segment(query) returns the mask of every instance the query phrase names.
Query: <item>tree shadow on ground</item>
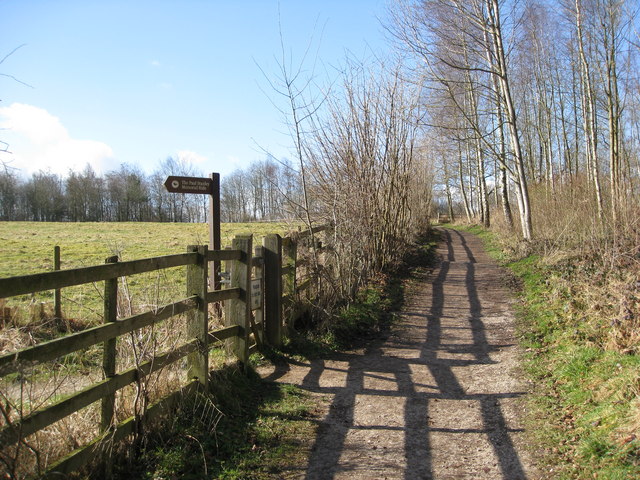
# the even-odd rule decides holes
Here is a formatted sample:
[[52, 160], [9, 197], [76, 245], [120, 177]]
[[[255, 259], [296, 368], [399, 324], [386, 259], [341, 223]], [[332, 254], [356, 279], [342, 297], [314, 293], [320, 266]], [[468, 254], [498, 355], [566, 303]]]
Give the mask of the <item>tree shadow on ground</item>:
[[[341, 475], [358, 474], [362, 463], [369, 463], [368, 468], [379, 468], [380, 475], [395, 471], [394, 478], [427, 479], [434, 477], [434, 435], [447, 436], [452, 442], [461, 441], [464, 436], [481, 437], [490, 443], [496, 463], [495, 478], [522, 479], [527, 477], [510, 435], [521, 430], [509, 427], [500, 402], [521, 396], [523, 392], [503, 391], [487, 393], [470, 391], [460, 381], [458, 372], [464, 367], [475, 368], [495, 364], [491, 357], [493, 353], [510, 346], [498, 337], [490, 342], [485, 326], [485, 315], [478, 290], [479, 276], [476, 259], [463, 234], [450, 230], [441, 230], [440, 260], [430, 276], [431, 290], [424, 304], [406, 305], [403, 312], [419, 335], [391, 335], [372, 344], [362, 353], [333, 354], [330, 358], [299, 362], [309, 367], [300, 385], [302, 389], [332, 396], [327, 415], [319, 427], [306, 472], [306, 479], [331, 479]], [[432, 423], [432, 417], [439, 414], [441, 405], [447, 402], [462, 411], [462, 405], [476, 412], [481, 420], [471, 427], [464, 420], [458, 425]], [[402, 438], [403, 445], [397, 447], [403, 466], [395, 470], [388, 458], [393, 458], [385, 448], [395, 448], [393, 443], [385, 442], [385, 438]], [[365, 430], [374, 436], [383, 448], [361, 442], [356, 448], [347, 445], [347, 437], [355, 438]], [[363, 421], [360, 412], [375, 401], [384, 406], [380, 412], [369, 411], [369, 420]], [[288, 367], [280, 366], [266, 379], [275, 380], [285, 374]], [[341, 375], [342, 382], [329, 384], [323, 379], [333, 373]], [[377, 418], [392, 418], [390, 422], [370, 421]], [[414, 373], [421, 369], [428, 373], [420, 377]], [[392, 420], [401, 411], [401, 420]]]

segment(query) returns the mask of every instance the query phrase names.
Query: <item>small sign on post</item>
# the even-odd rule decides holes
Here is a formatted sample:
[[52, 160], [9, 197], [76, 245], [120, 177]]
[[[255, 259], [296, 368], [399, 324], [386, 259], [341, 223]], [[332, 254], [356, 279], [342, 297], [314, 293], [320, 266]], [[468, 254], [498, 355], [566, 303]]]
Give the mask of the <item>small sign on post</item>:
[[211, 178], [201, 177], [168, 176], [164, 184], [168, 192], [175, 193], [205, 194], [212, 195], [213, 193], [213, 181]]
[[[220, 173], [213, 173], [208, 177], [200, 177], [168, 176], [164, 184], [167, 191], [171, 193], [192, 194], [204, 194], [209, 195], [209, 216], [208, 220], [209, 224], [210, 249], [217, 250], [221, 250], [221, 240], [220, 223], [221, 219], [220, 210]], [[211, 287], [215, 290], [219, 290], [221, 286], [219, 275], [221, 270], [220, 265], [220, 261], [213, 261], [209, 270]], [[216, 310], [221, 313], [219, 309]]]
[[263, 299], [262, 290], [262, 279], [251, 279], [251, 309], [253, 310], [262, 309], [262, 297]]

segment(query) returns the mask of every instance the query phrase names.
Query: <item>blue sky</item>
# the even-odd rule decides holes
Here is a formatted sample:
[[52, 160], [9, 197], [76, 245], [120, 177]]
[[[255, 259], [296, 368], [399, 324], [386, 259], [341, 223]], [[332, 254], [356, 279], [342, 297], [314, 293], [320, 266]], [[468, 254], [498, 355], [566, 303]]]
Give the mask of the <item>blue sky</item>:
[[[118, 168], [121, 163], [136, 165], [149, 174], [169, 154], [191, 160], [202, 173], [217, 171], [224, 175], [265, 156], [262, 147], [279, 158], [290, 156], [290, 141], [281, 115], [268, 98], [275, 98], [258, 66], [272, 77], [278, 72], [276, 58], [281, 56], [278, 23], [278, 4], [287, 54], [299, 61], [312, 38], [321, 65], [316, 70], [319, 82], [330, 81], [347, 50], [358, 59], [383, 54], [389, 48], [380, 21], [386, 17], [387, 0], [278, 0], [98, 1], [1, 0], [0, 5], [2, 32], [0, 44], [0, 59], [19, 46], [25, 44], [0, 65], [0, 140], [8, 143], [12, 155], [1, 154], [0, 158], [27, 175], [41, 168], [64, 174], [70, 169], [80, 170], [89, 162], [99, 173]], [[31, 86], [20, 84], [5, 75], [10, 75]]]

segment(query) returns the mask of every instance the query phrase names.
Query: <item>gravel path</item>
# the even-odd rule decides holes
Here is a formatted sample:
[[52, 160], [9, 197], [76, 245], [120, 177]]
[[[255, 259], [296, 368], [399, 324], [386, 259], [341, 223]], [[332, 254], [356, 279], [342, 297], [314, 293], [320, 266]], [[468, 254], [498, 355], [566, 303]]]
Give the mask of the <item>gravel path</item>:
[[438, 250], [440, 261], [430, 272], [417, 270], [407, 285], [401, 320], [388, 337], [362, 351], [356, 351], [305, 364], [278, 366], [260, 373], [268, 380], [291, 383], [321, 396], [326, 407], [304, 474], [294, 477], [309, 479], [536, 479], [539, 475], [524, 447], [523, 399], [526, 389], [518, 370], [518, 350], [514, 336], [514, 320], [510, 310], [512, 298], [504, 284], [504, 273], [484, 252], [481, 242], [475, 235], [444, 229]]

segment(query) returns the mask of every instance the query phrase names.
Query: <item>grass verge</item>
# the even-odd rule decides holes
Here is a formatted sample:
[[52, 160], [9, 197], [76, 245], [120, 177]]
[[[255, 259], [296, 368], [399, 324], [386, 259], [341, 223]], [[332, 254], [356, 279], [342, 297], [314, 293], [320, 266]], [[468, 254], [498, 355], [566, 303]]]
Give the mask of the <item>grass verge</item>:
[[294, 386], [262, 382], [259, 376], [251, 370], [246, 375], [233, 365], [213, 372], [211, 380], [212, 394], [198, 394], [184, 401], [176, 414], [165, 420], [161, 428], [149, 435], [140, 451], [131, 456], [132, 460], [119, 466], [116, 478], [155, 480], [182, 478], [187, 479], [256, 479], [287, 478], [299, 475], [305, 465], [311, 439], [315, 437], [316, 423], [314, 416], [315, 401], [307, 394]]
[[477, 234], [485, 241], [488, 251], [514, 274], [521, 302], [518, 311], [520, 337], [525, 353], [525, 370], [536, 385], [530, 396], [529, 430], [535, 433], [535, 442], [542, 452], [542, 460], [554, 479], [621, 479], [640, 478], [640, 357], [635, 350], [616, 351], [606, 339], [620, 320], [616, 315], [617, 309], [600, 299], [600, 305], [588, 299], [595, 279], [603, 273], [591, 265], [587, 268], [577, 267], [579, 260], [557, 263], [534, 253], [518, 258], [505, 254], [497, 236], [479, 227], [463, 228]]

